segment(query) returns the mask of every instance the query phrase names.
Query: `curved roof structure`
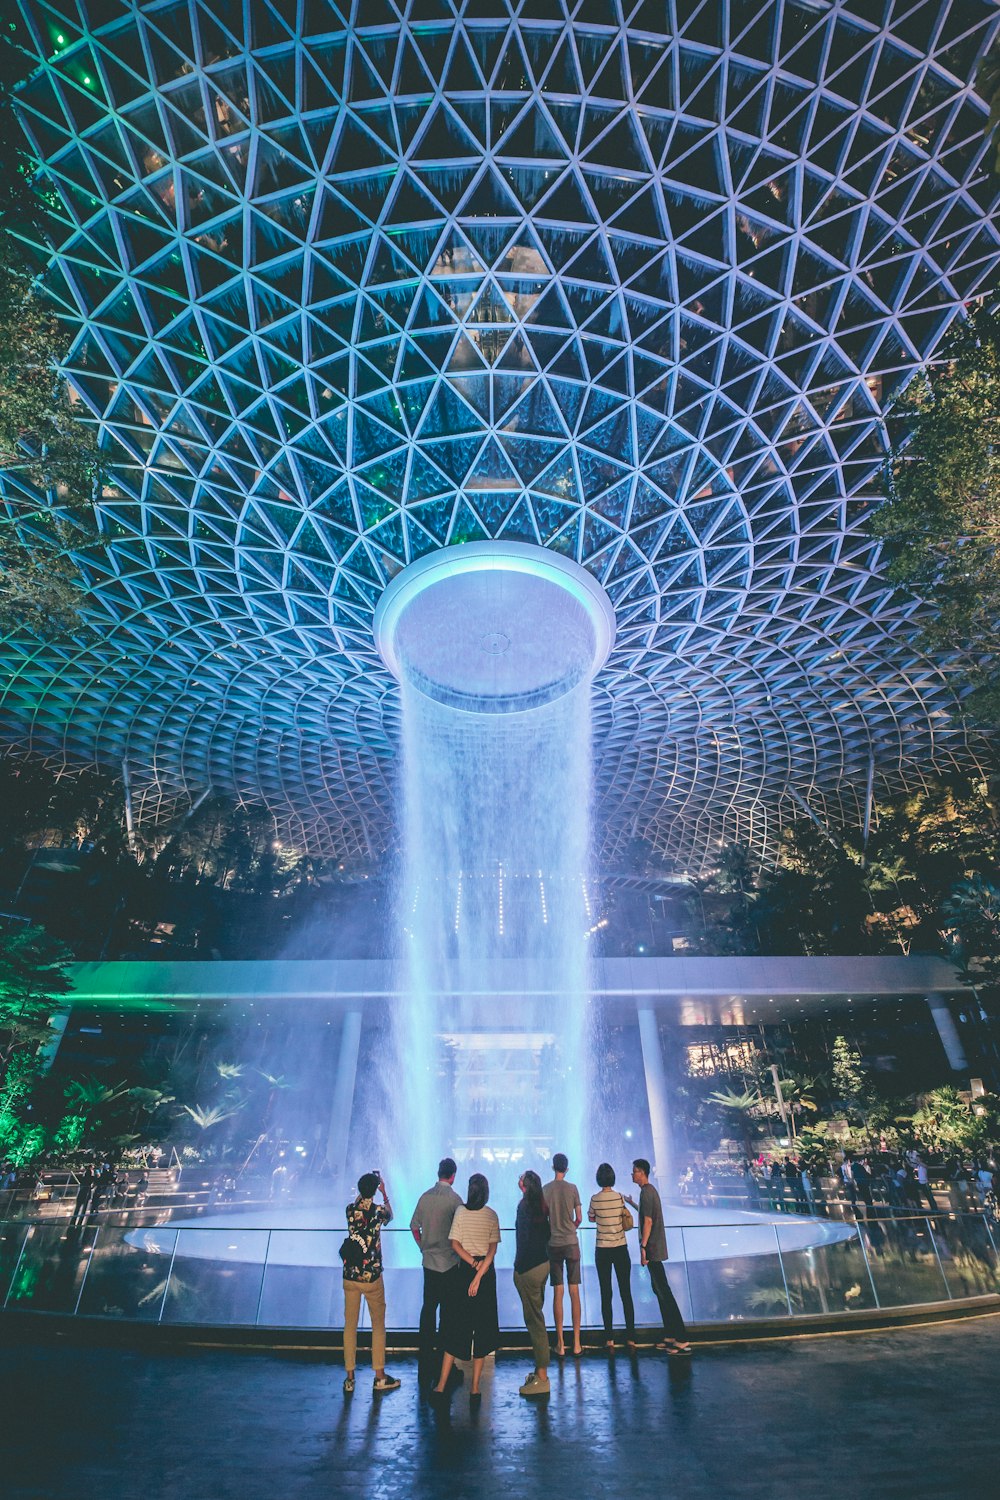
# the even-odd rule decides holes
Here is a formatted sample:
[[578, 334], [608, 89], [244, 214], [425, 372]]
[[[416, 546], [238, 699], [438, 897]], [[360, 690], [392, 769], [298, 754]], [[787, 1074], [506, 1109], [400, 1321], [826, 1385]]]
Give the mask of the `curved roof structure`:
[[832, 821], [857, 818], [870, 760], [891, 785], [968, 756], [946, 672], [915, 649], [916, 605], [888, 591], [863, 526], [884, 452], [880, 416], [913, 366], [931, 356], [963, 303], [990, 286], [1000, 255], [981, 104], [969, 83], [1000, 22], [990, 0], [226, 0], [21, 0], [38, 63], [20, 95], [25, 128], [62, 203], [64, 232], [48, 281], [75, 335], [66, 370], [101, 432], [113, 468], [98, 511], [108, 551], [86, 565], [95, 635], [59, 645], [6, 641], [3, 734], [41, 749], [128, 765], [140, 816], [157, 817], [208, 787], [266, 802], [290, 837], [338, 856], [383, 845], [392, 821], [397, 692], [373, 645], [372, 615], [383, 588], [406, 564], [436, 548], [495, 537], [541, 544], [574, 559], [600, 579], [617, 609], [617, 643], [595, 686], [604, 854], [637, 832], [689, 867], [719, 840], [769, 841], [779, 819], [807, 808]]

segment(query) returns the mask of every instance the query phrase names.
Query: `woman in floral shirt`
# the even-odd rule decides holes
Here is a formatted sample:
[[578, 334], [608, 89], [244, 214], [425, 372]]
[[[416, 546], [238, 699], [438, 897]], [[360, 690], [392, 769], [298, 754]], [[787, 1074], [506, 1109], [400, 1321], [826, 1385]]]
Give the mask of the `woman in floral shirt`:
[[[357, 1331], [362, 1296], [367, 1303], [372, 1327], [372, 1362], [375, 1376], [373, 1389], [377, 1394], [398, 1389], [401, 1381], [385, 1374], [385, 1301], [381, 1241], [381, 1228], [392, 1220], [392, 1210], [384, 1183], [376, 1172], [362, 1174], [358, 1181], [358, 1197], [346, 1207], [348, 1238], [345, 1245], [343, 1280], [345, 1309], [344, 1335], [345, 1394], [354, 1393]], [[377, 1191], [383, 1199], [380, 1205], [373, 1201]]]

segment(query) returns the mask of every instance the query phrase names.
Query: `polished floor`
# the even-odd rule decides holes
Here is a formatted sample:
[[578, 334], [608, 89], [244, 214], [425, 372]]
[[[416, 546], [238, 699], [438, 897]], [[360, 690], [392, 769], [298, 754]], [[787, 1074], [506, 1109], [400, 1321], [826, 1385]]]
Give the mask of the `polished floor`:
[[344, 1401], [338, 1365], [223, 1352], [170, 1355], [20, 1345], [0, 1349], [0, 1494], [7, 1500], [334, 1500], [342, 1496], [428, 1500], [512, 1500], [520, 1496], [716, 1500], [935, 1497], [995, 1493], [1000, 1447], [996, 1417], [996, 1370], [1000, 1352], [1000, 1316], [923, 1329], [704, 1349], [689, 1364], [644, 1352], [635, 1360], [589, 1355], [554, 1370], [551, 1399], [533, 1406], [517, 1396], [524, 1357], [504, 1357], [490, 1374], [481, 1411], [473, 1415], [463, 1388], [443, 1414], [418, 1399], [413, 1360], [396, 1361], [403, 1390], [374, 1400], [366, 1370], [352, 1399]]

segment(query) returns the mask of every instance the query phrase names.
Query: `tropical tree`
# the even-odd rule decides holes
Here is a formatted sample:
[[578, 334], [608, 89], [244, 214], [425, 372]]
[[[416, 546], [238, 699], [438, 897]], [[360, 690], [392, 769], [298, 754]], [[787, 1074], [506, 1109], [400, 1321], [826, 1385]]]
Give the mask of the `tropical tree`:
[[51, 1037], [50, 1017], [71, 984], [64, 968], [70, 957], [68, 950], [38, 927], [24, 927], [0, 931], [0, 1154], [11, 1157], [18, 1165], [30, 1159], [44, 1146], [45, 1131], [27, 1116], [31, 1097], [42, 1070], [41, 1047]]
[[221, 1081], [228, 1082], [234, 1082], [243, 1076], [245, 1069], [244, 1065], [221, 1061], [215, 1061], [214, 1067]]
[[865, 1120], [869, 1099], [869, 1090], [867, 1078], [863, 1068], [860, 1054], [843, 1035], [837, 1035], [831, 1048], [832, 1080], [833, 1095], [851, 1121]]
[[1000, 685], [996, 678], [1000, 638], [1000, 311], [985, 302], [954, 328], [945, 346], [943, 362], [916, 376], [891, 412], [891, 426], [900, 434], [886, 470], [887, 501], [871, 518], [872, 531], [884, 541], [889, 579], [934, 604], [922, 622], [923, 645], [936, 656], [960, 654], [964, 677], [973, 690], [967, 709], [985, 723], [1000, 723]]
[[85, 1079], [71, 1080], [66, 1086], [65, 1095], [70, 1107], [80, 1116], [86, 1129], [92, 1126], [97, 1117], [107, 1112], [110, 1107], [129, 1095], [129, 1086], [125, 1081], [115, 1085], [109, 1085], [91, 1076]]
[[707, 1095], [707, 1102], [717, 1108], [727, 1119], [728, 1129], [740, 1139], [745, 1154], [748, 1158], [752, 1153], [752, 1142], [756, 1127], [757, 1119], [764, 1109], [764, 1102], [761, 1095], [755, 1090], [738, 1091], [731, 1088], [714, 1091]]
[[0, 1088], [4, 1082], [12, 1060], [19, 1052], [30, 1051], [33, 1055], [50, 1034], [49, 1016], [72, 987], [65, 969], [72, 956], [64, 945], [53, 939], [41, 927], [28, 926], [0, 931]]
[[952, 924], [946, 934], [967, 979], [988, 983], [996, 983], [1000, 969], [1000, 886], [976, 876], [957, 883], [943, 907], [945, 918]]
[[950, 1149], [969, 1150], [974, 1138], [976, 1117], [967, 1099], [963, 1099], [955, 1086], [944, 1086], [917, 1097], [907, 1122], [915, 1134], [932, 1150]]
[[26, 62], [9, 31], [0, 35], [0, 159], [5, 167], [0, 177], [0, 626], [26, 626], [47, 634], [80, 625], [78, 610], [83, 594], [71, 550], [95, 538], [91, 501], [100, 473], [98, 449], [58, 369], [66, 341], [52, 306], [46, 301], [37, 281], [37, 267], [26, 245], [45, 240], [49, 205], [31, 187], [34, 171], [14, 109], [13, 90], [26, 72]]
[[816, 1097], [817, 1079], [793, 1074], [779, 1079], [782, 1098], [785, 1104], [793, 1138], [797, 1133], [797, 1120], [804, 1114], [817, 1114], [819, 1107]]
[[218, 1104], [209, 1106], [197, 1106], [181, 1105], [181, 1112], [187, 1115], [197, 1128], [202, 1131], [206, 1131], [229, 1119], [235, 1117], [243, 1106], [239, 1105], [228, 1107], [224, 1104]]

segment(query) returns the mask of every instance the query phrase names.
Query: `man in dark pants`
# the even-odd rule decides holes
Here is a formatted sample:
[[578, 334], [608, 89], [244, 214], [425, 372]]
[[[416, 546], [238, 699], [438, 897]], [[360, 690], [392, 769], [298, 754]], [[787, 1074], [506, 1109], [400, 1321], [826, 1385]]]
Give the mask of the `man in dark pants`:
[[441, 1355], [438, 1345], [438, 1320], [439, 1310], [450, 1292], [458, 1259], [450, 1245], [450, 1232], [456, 1209], [463, 1203], [453, 1186], [457, 1168], [454, 1160], [445, 1157], [439, 1164], [437, 1185], [421, 1194], [410, 1222], [411, 1233], [421, 1252], [423, 1267], [423, 1299], [419, 1324], [419, 1383], [423, 1386], [435, 1386], [439, 1376]]
[[663, 1265], [668, 1256], [661, 1200], [658, 1192], [649, 1181], [650, 1163], [643, 1159], [636, 1159], [633, 1164], [632, 1179], [640, 1188], [638, 1210], [641, 1256], [641, 1262], [649, 1271], [651, 1285], [658, 1302], [664, 1329], [664, 1339], [655, 1347], [672, 1355], [691, 1355], [691, 1346], [686, 1340], [686, 1329]]
[[77, 1196], [71, 1221], [75, 1222], [83, 1219], [86, 1214], [94, 1187], [95, 1175], [93, 1165], [88, 1163], [79, 1179]]

